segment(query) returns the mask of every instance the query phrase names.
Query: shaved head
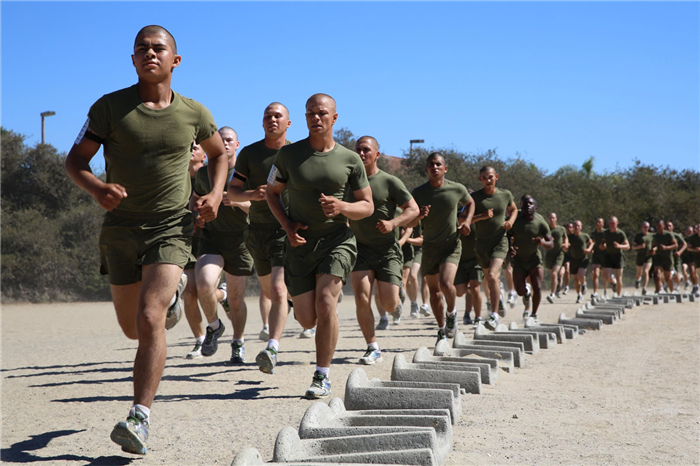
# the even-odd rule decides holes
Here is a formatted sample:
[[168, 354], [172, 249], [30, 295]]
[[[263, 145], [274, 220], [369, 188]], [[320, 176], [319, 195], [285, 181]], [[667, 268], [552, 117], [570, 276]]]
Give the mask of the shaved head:
[[374, 150], [378, 150], [379, 148], [379, 144], [377, 140], [374, 137], [370, 136], [362, 136], [357, 140], [356, 145], [362, 142], [367, 142], [372, 146]]
[[307, 100], [306, 105], [307, 109], [311, 104], [316, 103], [326, 103], [332, 109], [332, 113], [336, 113], [337, 109], [336, 101], [330, 96], [322, 93], [318, 93], [313, 95]]
[[166, 38], [166, 42], [170, 45], [176, 55], [177, 53], [177, 48], [175, 39], [169, 31], [163, 27], [158, 25], [150, 25], [142, 28], [137, 34], [134, 44], [135, 49], [140, 39], [143, 37], [155, 35], [162, 35]]
[[236, 131], [232, 128], [227, 126], [222, 126], [224, 127], [219, 128], [218, 132], [223, 136], [224, 133], [231, 132], [238, 140], [238, 136]]
[[281, 107], [282, 111], [283, 115], [284, 113], [287, 118], [289, 118], [289, 112], [286, 106], [281, 103], [277, 102], [271, 102], [265, 109], [264, 113], [267, 113], [269, 109], [270, 110], [276, 107]]

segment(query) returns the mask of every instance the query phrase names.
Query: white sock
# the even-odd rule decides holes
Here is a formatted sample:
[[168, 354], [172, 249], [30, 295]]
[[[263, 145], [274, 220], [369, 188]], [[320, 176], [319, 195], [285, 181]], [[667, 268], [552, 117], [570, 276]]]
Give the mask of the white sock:
[[208, 324], [208, 327], [215, 331], [219, 329], [221, 323], [220, 319], [217, 318], [216, 321], [213, 322]]
[[244, 339], [239, 339], [233, 338], [232, 341], [232, 343], [239, 344], [239, 345], [243, 345], [244, 343]]
[[270, 339], [268, 340], [267, 349], [272, 349], [276, 352], [278, 352], [279, 348], [279, 341], [274, 339]]
[[379, 350], [379, 347], [377, 342], [373, 342], [368, 345], [368, 349], [377, 350]]
[[176, 300], [176, 295], [173, 295], [172, 299], [171, 300], [168, 305], [168, 308], [172, 307]]
[[439, 328], [439, 331], [442, 331], [444, 333], [446, 326], [443, 326]]
[[145, 422], [149, 424], [150, 424], [150, 408], [147, 407], [139, 404], [134, 404], [129, 412], [129, 415], [135, 415], [135, 411], [138, 407], [139, 412], [140, 411], [147, 416], [146, 417]]
[[330, 367], [324, 367], [316, 366], [316, 371], [327, 376], [329, 376]]
[[202, 344], [204, 342], [205, 338], [205, 336], [201, 336], [196, 338], [195, 337], [196, 343]]
[[457, 310], [455, 309], [452, 310], [452, 311], [447, 314], [450, 316], [455, 316], [457, 314]]

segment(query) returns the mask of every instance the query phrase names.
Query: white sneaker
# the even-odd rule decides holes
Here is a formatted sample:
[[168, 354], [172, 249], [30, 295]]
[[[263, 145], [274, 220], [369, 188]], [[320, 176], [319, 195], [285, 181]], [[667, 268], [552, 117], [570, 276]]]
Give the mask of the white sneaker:
[[186, 354], [186, 359], [192, 359], [199, 358], [203, 357], [201, 352], [202, 344], [203, 343], [197, 342], [196, 342], [194, 347], [193, 350]]
[[167, 311], [165, 328], [168, 330], [174, 327], [180, 320], [184, 311], [184, 307], [183, 294], [187, 284], [187, 275], [182, 272], [180, 279], [175, 295], [175, 299], [172, 305], [168, 309]]
[[549, 303], [552, 304], [554, 303], [554, 294], [551, 294], [546, 297], [546, 298]]
[[427, 304], [424, 304], [420, 306], [420, 310], [419, 311], [422, 316], [431, 316], [432, 314]]
[[315, 336], [315, 332], [316, 332], [314, 328], [310, 329], [303, 329], [300, 334], [298, 338], [308, 339], [312, 338]]
[[517, 293], [515, 291], [511, 290], [508, 295], [508, 304], [510, 305], [511, 309], [515, 307], [517, 297]]
[[263, 341], [268, 341], [269, 339], [269, 327], [268, 325], [264, 325], [263, 329], [260, 331], [259, 335], [259, 339]]
[[530, 316], [529, 312], [528, 311], [524, 311], [522, 315], [523, 321], [526, 322]]
[[490, 330], [495, 331], [498, 324], [498, 315], [495, 313], [491, 313], [491, 314], [489, 318], [485, 323], [484, 321], [484, 326]]
[[481, 317], [477, 317], [479, 318], [475, 318], [473, 325], [474, 330], [475, 329], [479, 327], [484, 325], [483, 321], [482, 321]]
[[402, 312], [402, 305], [403, 304], [399, 303], [396, 309], [392, 314], [393, 324], [396, 325], [400, 324], [401, 320]]
[[410, 315], [412, 318], [418, 318], [419, 316], [419, 308], [417, 302], [411, 302], [411, 306]]
[[375, 350], [368, 347], [363, 357], [359, 359], [360, 364], [367, 365], [373, 365], [382, 362], [383, 360], [380, 349]]

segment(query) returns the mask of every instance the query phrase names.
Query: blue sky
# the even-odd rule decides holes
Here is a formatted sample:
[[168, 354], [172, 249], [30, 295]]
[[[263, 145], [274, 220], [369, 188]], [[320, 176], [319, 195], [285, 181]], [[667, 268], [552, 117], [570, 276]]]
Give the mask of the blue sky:
[[[40, 141], [40, 112], [53, 109], [57, 115], [47, 118], [46, 140], [63, 151], [68, 151], [85, 120], [90, 105], [102, 95], [137, 82], [130, 58], [136, 33], [144, 24], [162, 24], [174, 34], [183, 63], [174, 73], [173, 89], [208, 106], [218, 123], [236, 128], [243, 146], [262, 139], [262, 110], [271, 101], [285, 102], [292, 114], [291, 141], [305, 138], [304, 102], [312, 93], [325, 92], [338, 101], [338, 127], [346, 127], [356, 135], [373, 134], [386, 154], [399, 155], [408, 150], [409, 139], [425, 139], [425, 146], [475, 152], [495, 148], [504, 159], [518, 154], [552, 173], [565, 164], [579, 165], [593, 155], [597, 173], [631, 166], [634, 159], [656, 165], [700, 170], [700, 2], [691, 2], [197, 2], [1, 2], [1, 6], [2, 126], [28, 136], [29, 145]], [[97, 155], [94, 165], [101, 169], [104, 159]]]

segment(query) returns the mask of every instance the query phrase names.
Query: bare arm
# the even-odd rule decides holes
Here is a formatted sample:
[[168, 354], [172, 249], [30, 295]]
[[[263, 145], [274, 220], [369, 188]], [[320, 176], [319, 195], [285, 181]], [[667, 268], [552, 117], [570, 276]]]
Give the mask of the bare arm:
[[201, 142], [201, 147], [206, 153], [209, 160], [208, 165], [208, 173], [210, 182], [211, 190], [208, 194], [200, 197], [195, 203], [194, 209], [205, 222], [214, 220], [217, 216], [219, 207], [222, 201], [224, 190], [226, 187], [226, 177], [228, 169], [228, 162], [225, 152], [225, 148], [218, 132], [206, 140]]
[[372, 198], [371, 188], [367, 185], [366, 187], [352, 192], [356, 200], [355, 202], [349, 202], [343, 201], [332, 196], [326, 196], [322, 194], [319, 200], [323, 210], [327, 217], [333, 217], [341, 214], [351, 220], [360, 220], [370, 216], [374, 211], [374, 206]]
[[284, 208], [284, 204], [282, 200], [281, 194], [287, 184], [275, 180], [273, 185], [268, 181], [266, 189], [266, 199], [271, 211], [282, 227], [285, 231], [292, 247], [296, 247], [306, 243], [306, 240], [297, 231], [304, 230], [308, 227], [299, 222], [292, 222], [287, 215]]
[[458, 230], [462, 232], [467, 237], [471, 232], [471, 224], [474, 216], [475, 204], [470, 197], [470, 202], [464, 205], [461, 210], [458, 221]]
[[384, 234], [391, 232], [397, 227], [401, 226], [405, 226], [410, 223], [418, 216], [419, 212], [418, 206], [412, 197], [410, 200], [400, 207], [403, 211], [400, 215], [390, 220], [380, 220], [376, 226], [379, 231]]
[[549, 250], [553, 248], [553, 238], [551, 235], [547, 235], [544, 237], [537, 237], [532, 239], [532, 241], [537, 243], [544, 248], [544, 249]]
[[406, 227], [403, 232], [403, 233], [399, 239], [399, 245], [402, 247], [407, 242], [411, 235], [414, 229], [410, 227]]
[[509, 217], [503, 224], [503, 228], [506, 230], [510, 230], [512, 227], [516, 219], [518, 214], [518, 210], [516, 205], [514, 202], [510, 202], [512, 203], [508, 206], [508, 213]]

